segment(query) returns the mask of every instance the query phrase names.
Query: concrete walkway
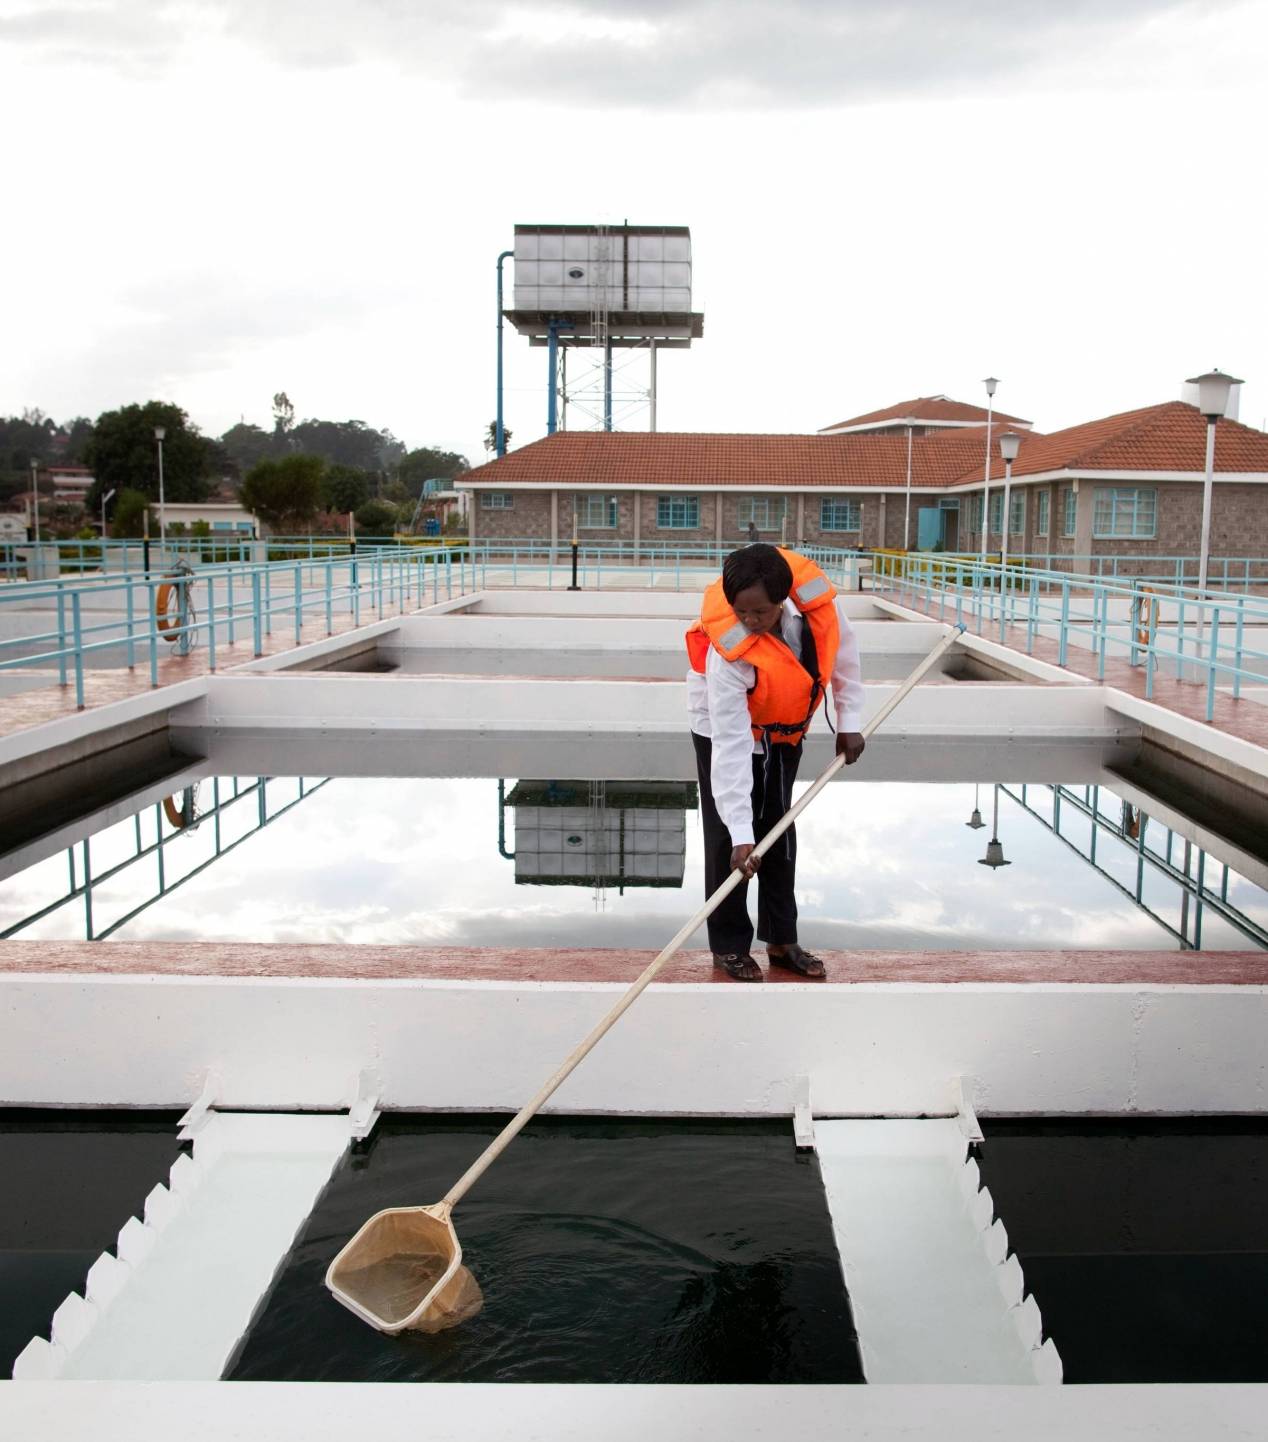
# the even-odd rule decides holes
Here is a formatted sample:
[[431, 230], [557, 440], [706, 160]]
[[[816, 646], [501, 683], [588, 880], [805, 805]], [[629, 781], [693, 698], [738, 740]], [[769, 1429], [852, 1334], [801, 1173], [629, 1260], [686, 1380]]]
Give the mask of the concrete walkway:
[[[1037, 634], [1028, 649], [1027, 628], [1019, 625], [1005, 625], [1002, 638], [998, 620], [972, 618], [966, 610], [963, 618], [970, 634], [1001, 644], [1083, 678], [1145, 699], [1146, 675], [1144, 666], [1135, 667], [1125, 660], [1107, 656], [1102, 679], [1098, 655], [1081, 647], [1069, 645], [1063, 667], [1057, 640]], [[1268, 747], [1268, 708], [1238, 699], [1217, 688], [1212, 720], [1206, 721], [1206, 685], [1183, 682], [1155, 670], [1151, 703], [1254, 744]], [[950, 604], [944, 617], [936, 604], [923, 604], [897, 589], [876, 588], [875, 595], [916, 614], [936, 619], [955, 619], [954, 604]]]

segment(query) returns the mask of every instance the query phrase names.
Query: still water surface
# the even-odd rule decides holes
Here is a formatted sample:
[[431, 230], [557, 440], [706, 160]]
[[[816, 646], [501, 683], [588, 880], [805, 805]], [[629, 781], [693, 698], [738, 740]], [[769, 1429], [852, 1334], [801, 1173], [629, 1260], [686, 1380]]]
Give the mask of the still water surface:
[[[282, 941], [538, 947], [659, 947], [702, 899], [701, 831], [693, 787], [677, 786], [678, 798], [620, 796], [617, 783], [519, 782], [488, 779], [337, 779], [329, 782], [222, 777], [199, 786], [197, 827], [179, 830], [155, 806], [0, 883], [0, 930], [27, 939], [114, 935], [135, 940]], [[1108, 787], [1052, 787], [999, 788], [998, 851], [1007, 866], [983, 866], [993, 832], [994, 786], [849, 782], [828, 787], [799, 825], [798, 889], [803, 944], [841, 949], [1178, 948], [1181, 934], [1207, 948], [1258, 947], [1268, 936], [1268, 893], [1193, 849], [1188, 871], [1250, 925], [1240, 929], [1213, 905], [1184, 904], [1184, 843], [1151, 818], [1143, 818], [1145, 853], [1124, 823], [1123, 803]], [[1093, 860], [1091, 809], [1100, 817]], [[977, 803], [982, 829], [967, 825]]]

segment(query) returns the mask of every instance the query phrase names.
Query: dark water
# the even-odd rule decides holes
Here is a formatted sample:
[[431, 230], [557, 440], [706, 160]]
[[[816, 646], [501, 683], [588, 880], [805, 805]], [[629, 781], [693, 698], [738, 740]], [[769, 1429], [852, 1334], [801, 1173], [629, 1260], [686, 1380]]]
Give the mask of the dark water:
[[694, 1382], [862, 1382], [857, 1342], [816, 1161], [797, 1157], [787, 1122], [655, 1123], [540, 1119], [530, 1125], [454, 1213], [465, 1258], [485, 1294], [482, 1313], [461, 1327], [431, 1336], [378, 1334], [336, 1303], [321, 1283], [327, 1264], [356, 1228], [382, 1206], [435, 1202], [502, 1125], [499, 1118], [384, 1118], [365, 1154], [351, 1158], [333, 1178], [225, 1376], [258, 1380]]
[[113, 1247], [119, 1230], [131, 1215], [139, 1214], [149, 1191], [166, 1177], [181, 1148], [176, 1138], [178, 1113], [72, 1112], [57, 1110], [0, 1110], [0, 1377], [8, 1379], [15, 1357], [36, 1333], [47, 1338], [51, 1315], [71, 1290], [82, 1291], [86, 1274], [103, 1250]]
[[985, 1121], [980, 1167], [1043, 1316], [1044, 1326], [1062, 1357], [1068, 1383], [1145, 1382], [1268, 1382], [1268, 1120], [1199, 1118], [1170, 1121]]

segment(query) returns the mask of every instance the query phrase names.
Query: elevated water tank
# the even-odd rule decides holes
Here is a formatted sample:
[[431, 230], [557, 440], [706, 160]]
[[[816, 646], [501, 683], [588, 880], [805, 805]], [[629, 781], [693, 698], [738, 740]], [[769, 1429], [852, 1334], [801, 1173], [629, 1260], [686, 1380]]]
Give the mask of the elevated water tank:
[[692, 311], [691, 231], [685, 226], [522, 224], [515, 226], [513, 305], [505, 314], [518, 331], [543, 344], [552, 317], [566, 323], [558, 339], [565, 345], [591, 345], [598, 325], [603, 325], [613, 345], [636, 345], [654, 337], [659, 344], [686, 346], [703, 334], [703, 315]]

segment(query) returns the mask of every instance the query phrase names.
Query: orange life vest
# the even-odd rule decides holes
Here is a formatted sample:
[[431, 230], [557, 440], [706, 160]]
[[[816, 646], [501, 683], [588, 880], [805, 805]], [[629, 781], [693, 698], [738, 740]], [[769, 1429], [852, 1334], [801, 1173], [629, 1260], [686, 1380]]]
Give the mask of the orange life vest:
[[817, 564], [794, 552], [778, 548], [794, 574], [790, 598], [802, 614], [814, 641], [816, 674], [812, 675], [777, 633], [752, 634], [742, 625], [724, 594], [721, 577], [710, 585], [703, 596], [700, 618], [685, 634], [691, 668], [703, 675], [710, 645], [727, 661], [743, 659], [755, 668], [757, 681], [747, 694], [754, 739], [796, 744], [805, 733], [828, 684], [839, 646], [839, 629], [834, 588]]

